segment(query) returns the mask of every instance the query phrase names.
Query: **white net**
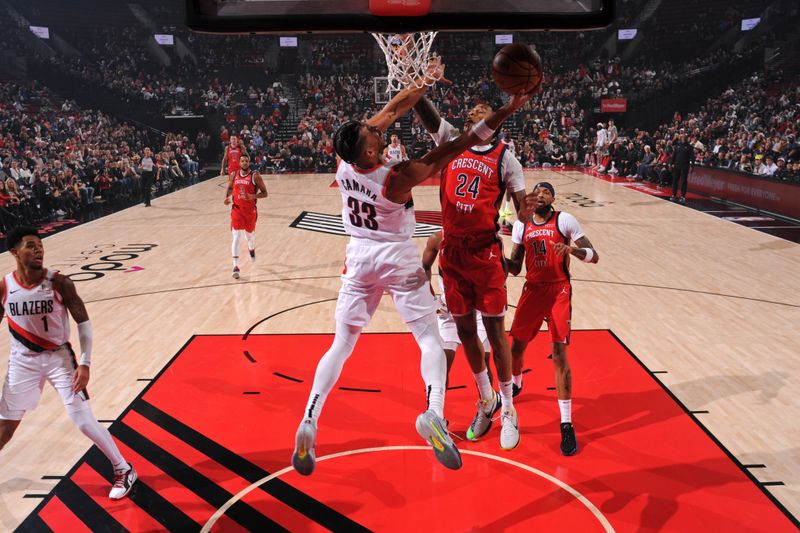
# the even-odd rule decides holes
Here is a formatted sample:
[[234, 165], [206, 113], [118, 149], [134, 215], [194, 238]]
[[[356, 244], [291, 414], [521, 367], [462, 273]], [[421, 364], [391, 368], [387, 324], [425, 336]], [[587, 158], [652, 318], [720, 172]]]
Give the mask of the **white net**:
[[409, 86], [420, 88], [426, 85], [430, 86], [437, 82], [436, 76], [430, 75], [431, 49], [433, 41], [438, 32], [427, 32], [396, 34], [372, 34], [378, 43], [385, 56], [388, 69], [388, 84], [387, 91], [397, 91]]

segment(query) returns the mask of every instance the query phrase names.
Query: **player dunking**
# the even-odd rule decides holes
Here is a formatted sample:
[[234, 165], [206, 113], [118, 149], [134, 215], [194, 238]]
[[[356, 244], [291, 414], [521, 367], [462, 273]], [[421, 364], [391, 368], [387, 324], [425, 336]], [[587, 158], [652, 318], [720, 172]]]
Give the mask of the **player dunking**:
[[266, 198], [268, 194], [261, 175], [254, 170], [250, 170], [250, 157], [246, 154], [242, 154], [239, 158], [238, 169], [229, 175], [229, 181], [224, 202], [225, 206], [232, 203], [231, 218], [232, 242], [233, 278], [238, 279], [240, 275], [239, 262], [239, 252], [241, 237], [243, 233], [247, 242], [251, 261], [255, 261], [255, 238], [254, 234], [257, 218], [257, 199]]
[[220, 169], [220, 175], [229, 175], [234, 173], [239, 170], [240, 157], [247, 154], [246, 148], [242, 145], [241, 140], [237, 135], [231, 135], [228, 147], [225, 149]]
[[553, 186], [545, 181], [536, 185], [526, 201], [533, 204], [534, 216], [527, 224], [515, 222], [512, 232], [513, 246], [508, 264], [510, 273], [516, 275], [520, 272], [524, 257], [527, 273], [525, 282], [511, 330], [512, 337], [513, 377], [516, 386], [521, 390], [524, 353], [529, 342], [534, 339], [542, 323], [546, 318], [553, 345], [552, 359], [555, 366], [555, 379], [557, 395], [561, 416], [561, 451], [563, 455], [574, 455], [578, 447], [571, 418], [572, 377], [567, 352], [570, 334], [571, 308], [571, 288], [569, 270], [569, 255], [588, 263], [598, 263], [599, 256], [582, 230], [576, 218], [569, 213], [557, 211], [552, 207], [555, 195]]
[[[112, 500], [126, 497], [138, 477], [132, 465], [125, 461], [107, 429], [99, 424], [92, 413], [86, 388], [89, 381], [93, 339], [92, 328], [86, 309], [71, 280], [55, 271], [49, 271], [43, 267], [44, 249], [36, 228], [24, 226], [12, 229], [7, 236], [7, 246], [16, 261], [16, 270], [3, 278], [0, 287], [3, 303], [0, 319], [5, 313], [11, 337], [8, 371], [0, 398], [0, 450], [12, 438], [25, 413], [38, 405], [45, 381], [49, 381], [59, 394], [72, 421], [108, 458], [114, 468], [114, 481], [109, 496]], [[69, 339], [69, 313], [77, 323], [81, 352], [80, 360], [76, 361]]]
[[[415, 221], [411, 192], [412, 188], [446, 166], [450, 159], [480, 139], [488, 137], [500, 124], [528, 99], [530, 95], [518, 95], [494, 114], [486, 116], [475, 129], [450, 142], [441, 145], [418, 160], [382, 162], [382, 153], [385, 146], [383, 132], [418, 101], [425, 89], [405, 89], [397, 94], [381, 112], [364, 122], [352, 121], [341, 126], [334, 135], [334, 146], [341, 159], [336, 178], [342, 196], [344, 225], [351, 238], [346, 250], [345, 269], [336, 309], [336, 332], [332, 345], [319, 362], [303, 418], [297, 431], [292, 463], [299, 474], [310, 475], [315, 467], [315, 445], [318, 419], [323, 406], [356, 342], [377, 308], [384, 290], [391, 294], [399, 313], [410, 329], [422, 352], [421, 370], [427, 393], [428, 410], [417, 417], [416, 429], [433, 447], [436, 458], [447, 468], [456, 469], [461, 467], [461, 457], [447, 431], [443, 418], [446, 364], [436, 323], [434, 299], [420, 261], [419, 251], [412, 239]], [[441, 70], [435, 78], [441, 79]]]
[[[506, 144], [497, 141], [493, 131], [480, 136], [492, 141], [473, 146], [456, 157], [442, 173], [440, 198], [442, 206], [443, 234], [439, 263], [443, 278], [447, 305], [455, 320], [460, 338], [480, 394], [477, 412], [467, 432], [467, 439], [477, 440], [491, 428], [493, 415], [502, 407], [500, 445], [508, 451], [519, 444], [518, 416], [514, 408], [511, 372], [511, 356], [506, 335], [504, 317], [507, 305], [506, 276], [501, 241], [498, 235], [498, 210], [506, 188], [512, 191], [514, 204], [518, 211], [525, 194], [521, 163], [507, 150]], [[450, 123], [442, 119], [429, 101], [423, 97], [415, 107], [418, 117], [438, 145], [459, 134]], [[500, 394], [496, 394], [491, 385], [476, 327], [475, 311], [481, 312], [491, 346], [497, 371]], [[464, 132], [472, 132], [492, 110], [487, 104], [478, 104], [469, 111], [464, 128]], [[519, 213], [518, 218], [526, 218], [526, 213]]]
[[384, 150], [383, 156], [386, 161], [395, 160], [407, 160], [408, 158], [405, 146], [400, 143], [398, 135], [392, 134], [390, 139], [391, 141]]

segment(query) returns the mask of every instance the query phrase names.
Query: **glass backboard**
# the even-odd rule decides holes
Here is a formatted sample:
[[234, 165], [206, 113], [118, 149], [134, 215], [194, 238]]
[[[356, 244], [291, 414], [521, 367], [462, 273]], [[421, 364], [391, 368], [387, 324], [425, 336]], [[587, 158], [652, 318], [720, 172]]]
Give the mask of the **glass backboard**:
[[[290, 0], [187, 0], [187, 26], [197, 31], [220, 33], [353, 32], [374, 32], [385, 33], [431, 31], [575, 29], [603, 28], [612, 22], [614, 15], [614, 0]], [[425, 13], [412, 16], [401, 16], [404, 9], [418, 7], [420, 3], [426, 5]], [[376, 16], [376, 3], [386, 7], [401, 15], [393, 16]]]

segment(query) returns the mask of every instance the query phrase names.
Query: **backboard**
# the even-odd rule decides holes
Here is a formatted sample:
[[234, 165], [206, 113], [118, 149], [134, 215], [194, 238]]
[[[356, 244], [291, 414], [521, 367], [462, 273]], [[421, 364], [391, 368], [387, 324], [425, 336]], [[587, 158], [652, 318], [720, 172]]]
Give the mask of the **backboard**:
[[614, 20], [614, 0], [187, 0], [187, 26], [196, 31], [216, 33], [273, 33], [322, 32], [362, 32], [387, 33], [429, 31], [510, 30], [529, 30], [550, 29], [573, 30], [605, 27]]

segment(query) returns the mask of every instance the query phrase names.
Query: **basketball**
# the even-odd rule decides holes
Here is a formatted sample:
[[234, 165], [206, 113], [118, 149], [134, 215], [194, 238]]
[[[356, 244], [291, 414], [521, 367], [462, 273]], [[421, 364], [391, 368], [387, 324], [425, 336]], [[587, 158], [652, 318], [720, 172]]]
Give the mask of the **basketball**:
[[520, 92], [533, 90], [541, 83], [543, 75], [541, 58], [531, 46], [515, 42], [504, 47], [495, 55], [492, 65], [492, 74], [495, 84], [504, 92], [512, 95]]

